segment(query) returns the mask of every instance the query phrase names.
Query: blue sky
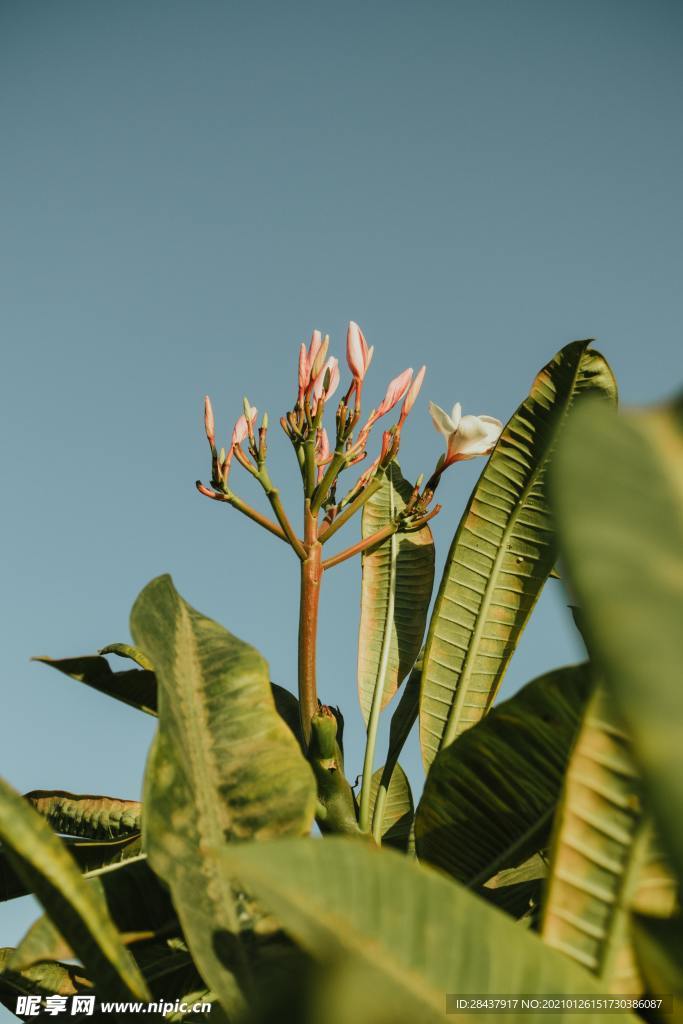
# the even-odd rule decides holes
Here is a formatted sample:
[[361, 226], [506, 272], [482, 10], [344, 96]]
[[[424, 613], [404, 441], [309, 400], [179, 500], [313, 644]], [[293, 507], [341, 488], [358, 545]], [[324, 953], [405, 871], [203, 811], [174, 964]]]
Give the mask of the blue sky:
[[[298, 344], [316, 327], [329, 331], [341, 357], [346, 321], [356, 319], [376, 349], [367, 391], [379, 398], [388, 379], [407, 366], [429, 366], [423, 396], [405, 432], [401, 462], [409, 477], [432, 467], [441, 444], [426, 414], [426, 399], [506, 419], [525, 394], [536, 371], [567, 341], [591, 335], [613, 364], [624, 403], [652, 402], [670, 394], [681, 381], [682, 238], [681, 4], [664, 0], [590, 0], [293, 2], [16, 2], [0, 6], [0, 126], [3, 138], [0, 273], [3, 373], [0, 381], [4, 471], [2, 604], [3, 660], [2, 773], [19, 789], [58, 788], [136, 798], [154, 721], [28, 661], [31, 655], [73, 656], [128, 637], [128, 611], [147, 580], [169, 570], [188, 601], [264, 651], [274, 680], [295, 688], [297, 564], [291, 552], [232, 512], [198, 497], [193, 480], [209, 476], [200, 404], [209, 391], [223, 435], [233, 426], [244, 393], [275, 421], [293, 400]], [[330, 571], [322, 601], [320, 694], [346, 711], [350, 772], [360, 770], [362, 729], [355, 690], [359, 563]], [[508, 673], [503, 693], [580, 653], [558, 584], [550, 583]], [[481, 464], [470, 462], [451, 471], [439, 491], [444, 510], [434, 524], [439, 569]], [[273, 431], [270, 467], [291, 510], [298, 508], [297, 471], [286, 440]], [[27, 900], [0, 906], [0, 945], [15, 943], [36, 912]], [[415, 740], [405, 760], [413, 779], [421, 777]], [[260, 500], [245, 479], [242, 494]]]

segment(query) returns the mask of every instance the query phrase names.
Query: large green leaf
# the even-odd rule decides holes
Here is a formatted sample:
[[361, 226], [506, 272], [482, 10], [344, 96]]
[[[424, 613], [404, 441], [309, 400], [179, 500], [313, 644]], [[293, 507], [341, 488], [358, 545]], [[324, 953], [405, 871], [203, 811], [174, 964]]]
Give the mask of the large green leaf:
[[[570, 960], [542, 944], [536, 935], [518, 927], [516, 923], [447, 877], [393, 851], [348, 838], [281, 840], [263, 844], [240, 844], [227, 847], [222, 856], [226, 872], [235, 872], [274, 913], [291, 936], [318, 961], [353, 964], [370, 975], [364, 1005], [357, 1008], [359, 1022], [368, 1019], [399, 1023], [445, 1021], [446, 994], [588, 993], [598, 991], [591, 977]], [[339, 999], [356, 999], [358, 992], [341, 990]], [[481, 1022], [499, 1020], [497, 1014], [476, 1015]], [[585, 1020], [602, 1021], [600, 1013], [588, 1011]], [[569, 1014], [559, 1012], [554, 1019], [569, 1021]]]
[[128, 837], [141, 832], [141, 806], [139, 802], [104, 796], [76, 794], [58, 790], [35, 790], [26, 794], [25, 798], [39, 813], [45, 817], [54, 831], [64, 835], [94, 839], [115, 839]]
[[[361, 709], [366, 723], [370, 717], [376, 688], [379, 711], [387, 705], [412, 667], [419, 653], [423, 638], [434, 579], [434, 543], [429, 525], [415, 531], [395, 533], [379, 545], [367, 550], [362, 556], [361, 606], [358, 655], [358, 684]], [[392, 462], [387, 470], [381, 486], [364, 507], [362, 518], [362, 538], [366, 538], [392, 523], [405, 508], [413, 488], [402, 475], [399, 466]]]
[[629, 729], [650, 802], [679, 876], [683, 882], [683, 628], [683, 399], [673, 406], [620, 416], [592, 404], [578, 414], [558, 455], [554, 492], [556, 516], [567, 573], [582, 605], [586, 641]]
[[531, 682], [510, 699], [493, 709], [485, 718], [437, 755], [428, 776], [416, 816], [416, 845], [418, 856], [445, 870], [464, 883], [477, 888], [499, 872], [517, 866], [548, 844], [555, 808], [561, 793], [566, 765], [591, 688], [591, 679], [587, 664], [557, 669]]
[[46, 821], [17, 793], [4, 781], [0, 779], [0, 838], [17, 871], [54, 920], [58, 921], [60, 930], [89, 972], [100, 990], [112, 998], [128, 998], [147, 999], [148, 993], [144, 981], [129, 953], [124, 947], [108, 912], [104, 895], [99, 880], [84, 881], [76, 864], [62, 843], [52, 832]]
[[628, 737], [619, 724], [605, 690], [599, 686], [590, 700], [568, 768], [564, 792], [557, 814], [550, 861], [547, 889], [543, 902], [541, 929], [542, 939], [596, 974], [609, 992], [634, 995], [644, 991], [634, 954], [630, 931], [630, 916], [633, 906], [645, 912], [651, 899], [658, 913], [672, 912], [675, 905], [675, 884], [660, 877], [652, 887], [652, 829], [648, 815], [644, 812], [641, 780], [633, 758]]
[[310, 831], [316, 803], [315, 780], [294, 737], [275, 709], [266, 663], [257, 651], [190, 607], [176, 591], [169, 576], [162, 576], [151, 582], [138, 597], [130, 617], [133, 640], [155, 666], [159, 688], [159, 728], [146, 769], [143, 820], [146, 846], [152, 867], [170, 887], [183, 929], [202, 975], [226, 1007], [233, 1004], [238, 985], [248, 985], [246, 962], [239, 938], [239, 928], [231, 880], [221, 868], [217, 855], [226, 843], [237, 840], [301, 834]]
[[605, 359], [582, 341], [565, 346], [536, 377], [529, 394], [507, 424], [471, 496], [450, 549], [429, 630], [422, 677], [420, 729], [424, 765], [427, 769], [440, 749], [482, 718], [495, 698], [504, 673], [531, 612], [557, 559], [555, 539], [546, 497], [546, 473], [569, 412], [580, 397], [598, 394], [612, 401], [617, 397], [614, 379]]
[[82, 656], [74, 658], [53, 659], [48, 657], [37, 657], [32, 660], [46, 664], [104, 694], [115, 698], [149, 714], [156, 714], [157, 706], [156, 680], [153, 672], [146, 669], [136, 669], [114, 672], [104, 656]]

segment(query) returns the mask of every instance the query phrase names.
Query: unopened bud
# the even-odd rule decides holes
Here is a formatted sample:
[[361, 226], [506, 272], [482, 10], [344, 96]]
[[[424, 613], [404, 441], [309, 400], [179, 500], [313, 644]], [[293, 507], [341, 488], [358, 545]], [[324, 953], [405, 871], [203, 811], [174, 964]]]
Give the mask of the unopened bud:
[[302, 394], [304, 390], [308, 385], [309, 377], [308, 356], [305, 344], [301, 343], [299, 355], [298, 370], [298, 376], [299, 394]]
[[243, 409], [245, 418], [248, 423], [253, 419], [253, 410], [248, 399], [245, 395], [243, 398]]
[[411, 368], [408, 368], [390, 382], [383, 400], [377, 410], [377, 418], [381, 417], [391, 410], [404, 396], [408, 390], [411, 384], [413, 372]]
[[262, 428], [263, 430], [267, 430], [269, 425], [269, 421], [268, 414], [267, 412], [263, 414], [262, 423]]
[[311, 380], [315, 380], [320, 373], [325, 361], [330, 342], [329, 335], [325, 335], [314, 361], [311, 371]]
[[426, 366], [422, 366], [414, 379], [407, 392], [405, 397], [401, 414], [402, 421], [409, 414], [413, 407], [422, 385], [426, 371]]
[[205, 396], [204, 403], [204, 418], [206, 435], [210, 445], [213, 447], [215, 443], [215, 424], [212, 406], [209, 396]]
[[330, 709], [323, 706], [318, 714], [314, 715], [311, 721], [311, 735], [310, 752], [313, 757], [319, 760], [331, 760], [336, 758], [337, 721]]

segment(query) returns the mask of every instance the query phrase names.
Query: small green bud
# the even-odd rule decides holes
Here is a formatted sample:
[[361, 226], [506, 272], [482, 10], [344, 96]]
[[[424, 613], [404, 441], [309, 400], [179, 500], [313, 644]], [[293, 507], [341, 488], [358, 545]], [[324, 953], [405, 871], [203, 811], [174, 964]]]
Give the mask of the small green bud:
[[336, 758], [337, 720], [329, 709], [323, 706], [318, 714], [314, 715], [311, 721], [311, 737], [310, 750], [312, 757], [318, 760], [331, 760]]

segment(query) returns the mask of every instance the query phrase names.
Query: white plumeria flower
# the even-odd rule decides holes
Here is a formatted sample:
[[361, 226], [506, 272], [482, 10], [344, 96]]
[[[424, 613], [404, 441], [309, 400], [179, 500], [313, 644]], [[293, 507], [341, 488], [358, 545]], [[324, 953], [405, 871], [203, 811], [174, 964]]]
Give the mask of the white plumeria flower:
[[493, 449], [501, 433], [503, 425], [498, 419], [488, 416], [462, 415], [460, 402], [455, 404], [450, 415], [434, 403], [429, 402], [429, 411], [436, 430], [446, 438], [447, 448], [444, 466], [455, 462], [489, 454]]

